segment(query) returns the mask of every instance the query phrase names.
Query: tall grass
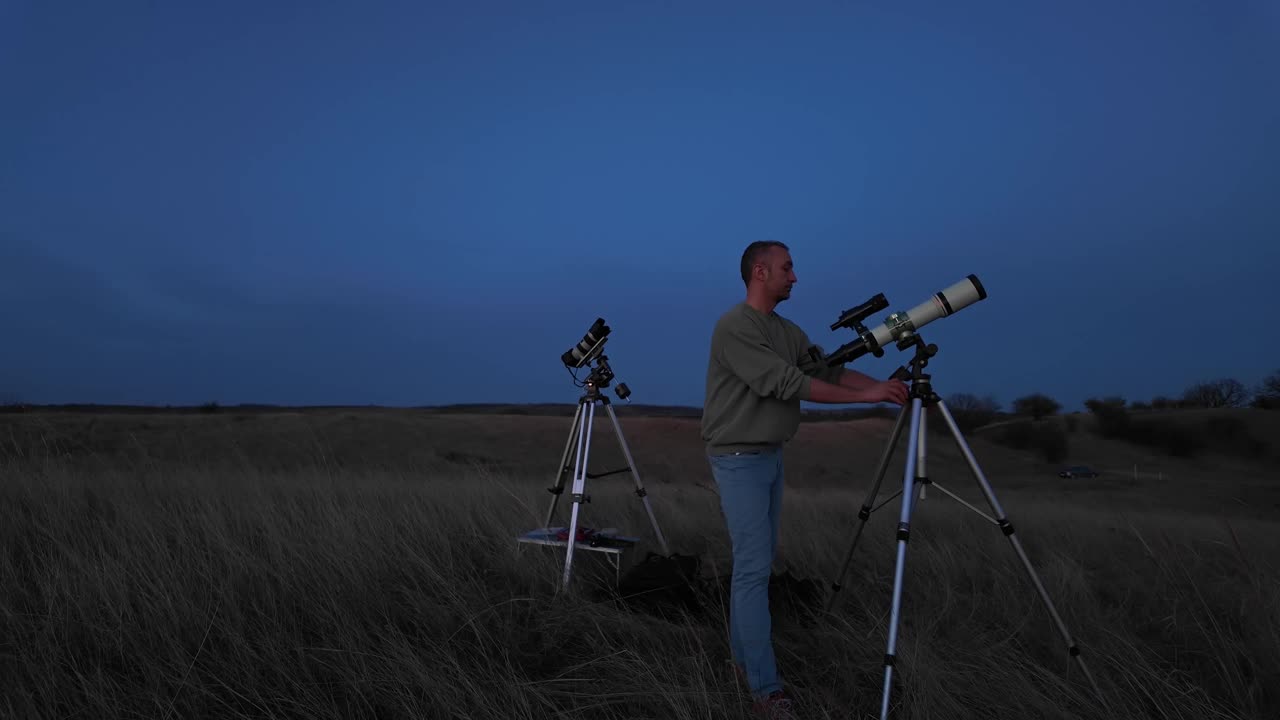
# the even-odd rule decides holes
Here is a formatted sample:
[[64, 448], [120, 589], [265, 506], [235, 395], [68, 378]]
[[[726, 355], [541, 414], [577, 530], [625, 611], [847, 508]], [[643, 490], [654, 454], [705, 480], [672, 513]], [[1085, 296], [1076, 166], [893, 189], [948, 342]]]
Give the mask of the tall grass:
[[[515, 535], [541, 524], [549, 498], [546, 477], [475, 472], [425, 476], [325, 467], [276, 474], [245, 466], [148, 466], [91, 471], [49, 459], [0, 467], [0, 716], [19, 718], [438, 718], [497, 719], [747, 718], [750, 709], [728, 664], [725, 601], [714, 581], [707, 582], [703, 611], [672, 619], [635, 611], [605, 593], [613, 571], [594, 553], [575, 555], [574, 593], [556, 593], [563, 552], [517, 545]], [[918, 509], [909, 553], [894, 713], [897, 718], [1276, 718], [1280, 713], [1280, 579], [1275, 526], [1200, 522], [1008, 503], [1022, 540], [1105, 693], [1110, 711], [1100, 709], [1002, 535], [972, 513], [933, 493]], [[834, 611], [780, 614], [774, 627], [780, 664], [809, 718], [864, 718], [878, 713], [897, 508], [893, 502], [872, 517]], [[838, 571], [851, 536], [861, 495], [811, 490], [787, 498], [782, 565], [827, 584]], [[704, 574], [727, 576], [731, 568], [716, 496], [693, 485], [651, 488], [658, 519], [674, 550], [704, 557]], [[649, 536], [647, 520], [626, 479], [595, 480], [583, 523]]]

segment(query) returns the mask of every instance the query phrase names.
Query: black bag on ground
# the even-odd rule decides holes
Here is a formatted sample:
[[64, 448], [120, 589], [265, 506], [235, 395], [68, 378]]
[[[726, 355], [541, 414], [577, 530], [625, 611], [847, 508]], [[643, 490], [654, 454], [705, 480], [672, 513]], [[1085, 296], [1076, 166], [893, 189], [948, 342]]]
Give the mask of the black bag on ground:
[[618, 590], [623, 601], [627, 604], [653, 610], [667, 608], [696, 612], [700, 606], [696, 587], [700, 570], [700, 559], [696, 556], [675, 553], [667, 557], [650, 551], [644, 560], [633, 565], [620, 579]]

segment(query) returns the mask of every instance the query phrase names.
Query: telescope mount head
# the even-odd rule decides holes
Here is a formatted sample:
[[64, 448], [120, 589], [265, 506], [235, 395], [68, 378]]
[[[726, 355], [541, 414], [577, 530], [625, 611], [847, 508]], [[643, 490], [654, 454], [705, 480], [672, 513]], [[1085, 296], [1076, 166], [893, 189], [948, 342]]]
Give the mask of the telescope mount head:
[[915, 346], [915, 352], [906, 365], [898, 367], [890, 378], [910, 383], [909, 398], [920, 398], [925, 406], [935, 403], [939, 398], [932, 388], [930, 374], [924, 371], [928, 364], [930, 358], [937, 354], [938, 348], [936, 344], [926, 344], [919, 332], [914, 332], [897, 343], [899, 350], [904, 350], [911, 346]]
[[[599, 353], [594, 359], [594, 366], [583, 383], [585, 392], [582, 398], [583, 402], [600, 401], [608, 404], [609, 399], [603, 392], [613, 381], [616, 377], [615, 373], [608, 361], [608, 356]], [[627, 400], [632, 393], [625, 383], [620, 383], [614, 387], [614, 392], [620, 400]]]

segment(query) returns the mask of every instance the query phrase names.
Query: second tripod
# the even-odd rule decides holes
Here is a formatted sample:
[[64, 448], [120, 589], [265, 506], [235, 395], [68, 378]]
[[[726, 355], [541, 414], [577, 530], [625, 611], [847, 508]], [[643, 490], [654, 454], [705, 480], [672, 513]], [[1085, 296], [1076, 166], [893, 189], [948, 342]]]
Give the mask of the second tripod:
[[[916, 348], [909, 370], [903, 366], [891, 377], [910, 382], [910, 406], [902, 409], [878, 465], [875, 481], [858, 514], [859, 522], [839, 577], [832, 585], [833, 592], [827, 606], [829, 611], [847, 573], [856, 547], [870, 514], [881, 506], [872, 507], [879, 492], [889, 463], [904, 427], [909, 417], [908, 443], [902, 489], [887, 499], [885, 504], [901, 494], [902, 499], [900, 515], [896, 530], [897, 547], [887, 648], [884, 660], [884, 673], [880, 719], [888, 719], [893, 672], [895, 666], [907, 547], [910, 536], [915, 493], [918, 485], [922, 498], [925, 487], [932, 486], [975, 512], [999, 528], [1009, 541], [1067, 645], [1070, 657], [1075, 659], [1104, 706], [1105, 701], [1075, 642], [1032, 565], [1013, 528], [947, 406], [933, 390], [930, 375], [924, 372], [929, 358], [937, 353], [937, 345], [926, 345], [918, 334], [911, 339]], [[930, 479], [926, 469], [927, 410], [930, 406], [937, 408], [994, 513], [994, 518]]]
[[[567, 588], [571, 575], [581, 504], [591, 501], [585, 490], [587, 480], [629, 471], [634, 481], [636, 494], [642, 502], [655, 535], [665, 555], [671, 554], [659, 527], [644, 486], [610, 400], [602, 391], [614, 377], [605, 356], [597, 358], [597, 365], [585, 382], [585, 392], [580, 398], [562, 455], [555, 485], [548, 489], [553, 495], [543, 526], [549, 528], [564, 489], [565, 473], [573, 470], [571, 493], [572, 505], [566, 542], [567, 547], [561, 587]], [[627, 465], [623, 468], [596, 474], [587, 471], [595, 416], [596, 404], [605, 406]], [[618, 385], [618, 394], [625, 399], [630, 391], [624, 391], [625, 385]], [[574, 451], [574, 463], [569, 465], [570, 451]]]

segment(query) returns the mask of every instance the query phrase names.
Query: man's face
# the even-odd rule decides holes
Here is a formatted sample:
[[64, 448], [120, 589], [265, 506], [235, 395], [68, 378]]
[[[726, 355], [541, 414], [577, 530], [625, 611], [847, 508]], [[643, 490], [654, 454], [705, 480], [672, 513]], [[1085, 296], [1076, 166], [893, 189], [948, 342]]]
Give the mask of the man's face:
[[789, 251], [774, 246], [769, 248], [761, 263], [764, 267], [763, 289], [767, 297], [779, 302], [790, 297], [792, 286], [798, 281], [794, 272], [792, 259]]

